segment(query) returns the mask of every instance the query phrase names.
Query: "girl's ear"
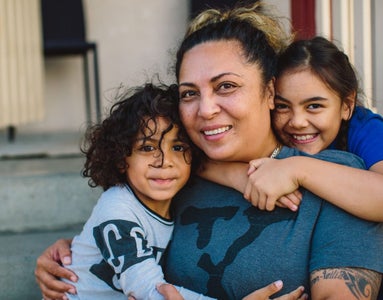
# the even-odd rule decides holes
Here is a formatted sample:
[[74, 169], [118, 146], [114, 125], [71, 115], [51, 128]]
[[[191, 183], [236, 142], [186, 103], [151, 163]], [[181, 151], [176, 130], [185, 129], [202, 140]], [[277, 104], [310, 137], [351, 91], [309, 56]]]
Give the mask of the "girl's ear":
[[343, 100], [342, 105], [342, 119], [346, 121], [348, 121], [352, 116], [356, 103], [356, 92], [354, 91], [351, 93]]
[[273, 77], [268, 83], [266, 87], [266, 89], [265, 93], [268, 103], [270, 110], [273, 110], [275, 107], [274, 101], [275, 95], [275, 77]]

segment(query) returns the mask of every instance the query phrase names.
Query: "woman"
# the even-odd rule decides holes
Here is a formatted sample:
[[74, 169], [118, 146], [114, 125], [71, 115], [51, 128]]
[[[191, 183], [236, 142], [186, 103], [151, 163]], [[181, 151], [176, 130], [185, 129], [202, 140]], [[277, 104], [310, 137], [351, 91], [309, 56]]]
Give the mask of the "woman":
[[[380, 285], [383, 262], [380, 257], [383, 241], [383, 227], [379, 224], [360, 220], [335, 207], [307, 191], [303, 195], [302, 203], [298, 212], [278, 208], [272, 212], [261, 212], [245, 201], [240, 193], [204, 180], [196, 178], [194, 183], [183, 189], [175, 198], [175, 230], [165, 266], [166, 279], [171, 282], [219, 299], [238, 299], [282, 276], [284, 284], [283, 294], [301, 285], [310, 290], [312, 299], [359, 299], [364, 295], [366, 299], [375, 299]], [[180, 101], [179, 107], [182, 120], [191, 139], [211, 160], [248, 162], [254, 158], [271, 157], [283, 158], [303, 154], [297, 150], [280, 146], [271, 127], [270, 110], [274, 108], [274, 76], [276, 61], [276, 54], [264, 32], [260, 30], [246, 17], [260, 13], [258, 4], [250, 9], [242, 9], [223, 15], [209, 10], [204, 16], [206, 21], [186, 36], [177, 54], [176, 73], [179, 85]], [[362, 166], [360, 160], [348, 153], [329, 151], [321, 154], [316, 157], [358, 167]], [[36, 272], [41, 283], [48, 275], [42, 271], [42, 264], [48, 258], [45, 254]], [[56, 266], [50, 274], [67, 277], [74, 274], [63, 274]], [[60, 252], [57, 247], [49, 249], [56, 254]], [[47, 270], [52, 264], [44, 263]]]

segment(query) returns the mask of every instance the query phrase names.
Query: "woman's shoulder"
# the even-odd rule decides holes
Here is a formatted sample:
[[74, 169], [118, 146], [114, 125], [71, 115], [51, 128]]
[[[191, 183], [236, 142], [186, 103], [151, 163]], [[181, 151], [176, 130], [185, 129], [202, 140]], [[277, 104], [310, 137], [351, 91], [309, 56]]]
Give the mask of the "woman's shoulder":
[[297, 149], [284, 146], [278, 158], [284, 158], [294, 156], [305, 156], [314, 158], [326, 161], [359, 168], [365, 169], [365, 165], [362, 159], [356, 155], [352, 153], [344, 151], [328, 149], [322, 151], [316, 154], [311, 154], [301, 151]]

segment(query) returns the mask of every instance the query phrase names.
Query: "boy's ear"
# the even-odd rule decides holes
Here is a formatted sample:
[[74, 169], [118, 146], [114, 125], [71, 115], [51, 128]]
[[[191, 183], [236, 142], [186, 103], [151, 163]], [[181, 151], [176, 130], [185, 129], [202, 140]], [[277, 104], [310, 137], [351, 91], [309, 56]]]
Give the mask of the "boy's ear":
[[350, 119], [352, 116], [353, 112], [355, 108], [356, 102], [356, 92], [354, 91], [348, 95], [344, 100], [342, 104], [342, 119], [346, 121]]
[[123, 165], [117, 166], [118, 169], [121, 174], [124, 174], [128, 168], [129, 166], [129, 165], [126, 159], [125, 160], [125, 164]]

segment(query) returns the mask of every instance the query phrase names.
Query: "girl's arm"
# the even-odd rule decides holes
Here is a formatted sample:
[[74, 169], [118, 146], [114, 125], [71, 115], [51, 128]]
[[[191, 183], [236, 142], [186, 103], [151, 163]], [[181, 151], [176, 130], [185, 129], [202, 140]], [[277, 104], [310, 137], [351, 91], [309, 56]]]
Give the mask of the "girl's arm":
[[[198, 173], [200, 176], [206, 179], [235, 189], [244, 194], [244, 198], [251, 202], [253, 206], [255, 206], [262, 210], [273, 210], [277, 206], [287, 208], [293, 211], [296, 211], [301, 201], [302, 196], [298, 189], [298, 184], [296, 183], [291, 186], [290, 181], [284, 180], [287, 178], [282, 178], [284, 183], [289, 183], [288, 185], [276, 184], [280, 180], [274, 181], [268, 181], [271, 188], [265, 188], [264, 183], [258, 185], [258, 180], [251, 174], [255, 170], [253, 166], [246, 163], [236, 162], [221, 162], [209, 160], [204, 163], [204, 169]], [[268, 159], [257, 160], [261, 162], [267, 161]], [[271, 176], [267, 178], [272, 180]], [[252, 181], [252, 176], [255, 180]]]
[[248, 181], [248, 177], [247, 173], [249, 166], [247, 163], [235, 162], [222, 162], [209, 160], [205, 160], [202, 170], [199, 171], [199, 175], [203, 178], [214, 182], [219, 184], [233, 188], [242, 193], [244, 193]]
[[261, 159], [255, 160], [250, 163], [256, 170], [250, 175], [248, 189], [251, 196], [258, 193], [260, 190], [271, 198], [276, 197], [275, 192], [277, 186], [280, 192], [282, 184], [287, 189], [298, 185], [303, 187], [331, 203], [354, 215], [372, 221], [383, 222], [383, 161], [376, 163], [368, 170], [358, 169], [309, 157], [296, 156], [278, 160]]
[[247, 163], [217, 162], [209, 161], [204, 170], [200, 175], [204, 178], [233, 188], [243, 193], [252, 204], [262, 209], [272, 210], [280, 202], [279, 206], [284, 206], [294, 210], [294, 206], [299, 205], [300, 194], [293, 193], [301, 186], [333, 204], [356, 216], [372, 221], [383, 222], [383, 161], [376, 163], [368, 170], [362, 170], [313, 158], [300, 156], [296, 156], [283, 159], [262, 158], [251, 161], [249, 170]]

